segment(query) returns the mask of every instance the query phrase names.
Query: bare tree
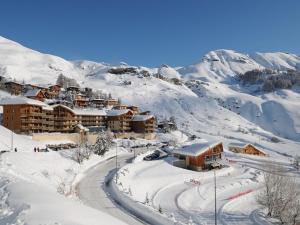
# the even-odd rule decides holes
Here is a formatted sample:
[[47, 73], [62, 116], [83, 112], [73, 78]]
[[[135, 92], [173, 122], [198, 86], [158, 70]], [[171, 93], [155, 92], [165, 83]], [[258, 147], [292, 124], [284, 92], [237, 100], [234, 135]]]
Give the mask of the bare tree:
[[282, 224], [292, 225], [296, 225], [299, 219], [300, 215], [300, 185], [295, 178], [290, 177], [281, 175], [279, 171], [283, 168], [271, 166], [268, 166], [268, 171], [263, 173], [263, 187], [262, 191], [258, 194], [257, 199], [258, 204], [267, 209], [267, 215], [274, 218], [279, 219]]

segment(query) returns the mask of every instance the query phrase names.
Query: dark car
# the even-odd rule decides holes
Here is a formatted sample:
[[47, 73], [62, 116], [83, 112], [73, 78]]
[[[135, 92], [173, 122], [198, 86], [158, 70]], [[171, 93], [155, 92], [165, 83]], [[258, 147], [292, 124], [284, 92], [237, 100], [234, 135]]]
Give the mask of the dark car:
[[143, 158], [145, 161], [149, 161], [157, 159], [160, 157], [160, 151], [156, 150], [152, 153], [153, 154], [148, 155]]

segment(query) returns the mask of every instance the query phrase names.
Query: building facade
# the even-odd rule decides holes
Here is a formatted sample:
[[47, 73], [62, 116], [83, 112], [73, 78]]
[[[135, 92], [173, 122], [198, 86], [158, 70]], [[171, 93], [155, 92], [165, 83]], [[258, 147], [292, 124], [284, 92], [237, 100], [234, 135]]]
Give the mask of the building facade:
[[179, 158], [185, 162], [185, 167], [189, 169], [198, 171], [206, 169], [209, 169], [222, 166], [219, 162], [220, 162], [222, 158], [223, 152], [223, 145], [221, 142], [217, 143], [212, 142], [209, 142], [205, 143], [197, 143], [186, 146], [183, 146], [183, 147], [179, 149], [175, 149], [173, 152], [175, 157]]

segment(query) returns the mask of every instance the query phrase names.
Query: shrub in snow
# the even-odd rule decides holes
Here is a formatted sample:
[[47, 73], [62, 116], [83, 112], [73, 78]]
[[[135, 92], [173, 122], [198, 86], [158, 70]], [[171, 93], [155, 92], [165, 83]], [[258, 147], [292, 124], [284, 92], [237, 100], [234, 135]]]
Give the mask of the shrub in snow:
[[299, 170], [300, 168], [300, 156], [296, 155], [294, 158], [294, 163], [293, 163], [295, 168]]
[[98, 155], [103, 156], [109, 149], [112, 145], [112, 137], [108, 131], [106, 132], [100, 132], [98, 136], [97, 137], [96, 142], [93, 146], [93, 152]]
[[148, 196], [148, 192], [147, 191], [145, 199], [144, 204], [148, 205], [150, 202], [150, 200]]
[[131, 187], [129, 187], [128, 192], [129, 195], [132, 196], [132, 192]]
[[81, 145], [79, 145], [74, 151], [74, 152], [73, 156], [75, 161], [80, 164], [82, 163], [85, 157], [85, 154], [83, 149]]
[[163, 214], [161, 213], [163, 213], [162, 206], [161, 208], [160, 204], [158, 209], [159, 213]]
[[272, 137], [270, 140], [272, 141], [270, 142], [278, 143], [281, 141], [276, 137]]
[[279, 219], [282, 224], [295, 225], [299, 222], [300, 214], [300, 184], [293, 178], [279, 175], [282, 168], [273, 166], [269, 166], [263, 174], [263, 187], [262, 191], [258, 194], [257, 199], [258, 204], [267, 209], [268, 216]]

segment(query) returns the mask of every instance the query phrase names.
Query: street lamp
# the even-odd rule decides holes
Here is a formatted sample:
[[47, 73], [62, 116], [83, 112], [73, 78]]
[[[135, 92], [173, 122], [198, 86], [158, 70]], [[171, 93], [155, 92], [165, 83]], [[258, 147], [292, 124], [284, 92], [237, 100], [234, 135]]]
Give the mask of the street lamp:
[[118, 155], [118, 145], [117, 141], [115, 141], [116, 147], [115, 155], [116, 159], [116, 163], [115, 167], [116, 171], [116, 184], [118, 180], [118, 173], [117, 175], [118, 167], [118, 157], [117, 159]]
[[216, 169], [214, 169], [214, 193], [215, 207], [215, 225], [217, 225], [217, 206], [216, 191]]

